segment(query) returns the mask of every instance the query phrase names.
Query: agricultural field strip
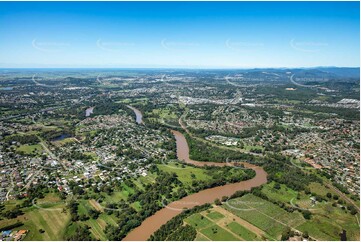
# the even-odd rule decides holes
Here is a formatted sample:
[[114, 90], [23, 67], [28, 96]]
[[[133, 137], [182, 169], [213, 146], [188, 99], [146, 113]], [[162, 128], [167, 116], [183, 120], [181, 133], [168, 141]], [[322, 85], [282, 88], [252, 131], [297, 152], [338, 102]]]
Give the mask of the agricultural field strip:
[[[224, 222], [228, 221], [227, 220], [227, 217], [217, 220], [219, 221], [214, 220], [208, 216], [207, 217], [206, 212], [201, 212], [201, 214], [205, 216], [215, 224], [222, 228], [228, 232], [241, 240], [245, 241], [245, 239], [241, 237], [242, 236], [236, 234], [230, 230], [225, 226], [224, 227]], [[201, 230], [205, 229], [207, 228], [204, 228]], [[208, 225], [207, 227], [209, 227]]]
[[224, 215], [229, 218], [234, 218], [236, 222], [240, 224], [242, 226], [259, 236], [261, 237], [265, 235], [266, 233], [262, 230], [245, 220], [237, 216], [225, 209], [221, 207], [215, 205], [214, 210]]
[[[292, 226], [289, 225], [273, 217], [268, 215], [260, 210], [256, 208], [246, 204], [244, 204], [244, 205], [253, 210], [254, 210], [267, 217], [282, 225], [286, 227], [289, 227], [295, 231], [302, 234], [302, 232]], [[275, 240], [278, 240], [276, 239], [272, 238]], [[314, 239], [313, 237], [312, 239]]]
[[[196, 232], [200, 234], [210, 241], [214, 241], [200, 231], [201, 229], [198, 231]], [[203, 228], [202, 229], [202, 230], [209, 227], [213, 226], [213, 224], [211, 224], [207, 226]], [[187, 225], [188, 225], [188, 223], [184, 221], [184, 224]]]

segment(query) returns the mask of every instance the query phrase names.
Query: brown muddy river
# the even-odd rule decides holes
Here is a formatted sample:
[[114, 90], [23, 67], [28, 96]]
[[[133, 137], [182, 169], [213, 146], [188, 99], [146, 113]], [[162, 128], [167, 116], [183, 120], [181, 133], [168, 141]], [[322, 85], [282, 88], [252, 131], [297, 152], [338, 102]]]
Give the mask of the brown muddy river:
[[[177, 201], [175, 201], [169, 204], [162, 209], [158, 211], [153, 215], [144, 220], [141, 225], [130, 232], [123, 240], [128, 241], [145, 241], [164, 224], [171, 219], [182, 212], [183, 210], [192, 208], [198, 205], [202, 205], [206, 203], [213, 203], [216, 198], [220, 199], [224, 196], [228, 196], [233, 195], [236, 191], [249, 190], [253, 187], [259, 186], [267, 182], [267, 173], [260, 167], [246, 163], [241, 163], [247, 168], [253, 169], [256, 173], [255, 177], [249, 180], [203, 190], [197, 193], [185, 197]], [[186, 140], [183, 134], [177, 131], [172, 130], [172, 132], [176, 138], [177, 154], [179, 160], [198, 166], [212, 165], [217, 166], [222, 166], [233, 165], [230, 163], [204, 162], [191, 160], [189, 157], [189, 148]]]

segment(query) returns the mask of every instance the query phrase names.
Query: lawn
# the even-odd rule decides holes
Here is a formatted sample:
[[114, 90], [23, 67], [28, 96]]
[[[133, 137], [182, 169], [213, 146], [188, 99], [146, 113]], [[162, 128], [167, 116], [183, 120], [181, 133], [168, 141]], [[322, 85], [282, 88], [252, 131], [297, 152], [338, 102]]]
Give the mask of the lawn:
[[141, 176], [135, 179], [132, 179], [132, 182], [139, 188], [143, 190], [144, 190], [144, 185], [150, 184], [155, 182], [156, 176], [155, 174], [149, 173], [145, 176], [146, 177]]
[[236, 237], [230, 233], [219, 226], [215, 224], [211, 226], [203, 229], [200, 232], [213, 241], [236, 241], [240, 239]]
[[280, 201], [286, 203], [290, 203], [291, 200], [297, 198], [298, 192], [295, 191], [289, 188], [285, 185], [281, 184], [281, 188], [279, 189], [275, 189], [274, 186], [275, 183], [273, 182], [269, 183], [268, 183], [263, 186], [262, 191], [267, 197], [273, 200]]
[[133, 193], [134, 193], [134, 189], [127, 186], [128, 185], [122, 184], [122, 190], [120, 191], [115, 191], [110, 195], [104, 192], [101, 193], [105, 198], [102, 204], [103, 205], [105, 205], [105, 203], [116, 203], [122, 200], [127, 200], [129, 195]]
[[339, 240], [340, 238], [338, 234], [341, 232], [341, 228], [336, 227], [331, 223], [321, 218], [316, 218], [311, 221], [301, 225], [301, 226], [297, 227], [300, 231], [305, 232], [307, 231], [310, 236], [314, 237], [318, 240]]
[[196, 236], [195, 241], [209, 241], [204, 235], [198, 232]]
[[128, 98], [124, 99], [121, 100], [116, 102], [117, 103], [123, 103], [128, 104], [132, 102], [132, 100]]
[[251, 151], [249, 150], [254, 149], [262, 150], [263, 152], [264, 148], [264, 147], [257, 145], [252, 146], [250, 145], [245, 145], [243, 149], [247, 151]]
[[68, 138], [65, 138], [61, 140], [56, 141], [52, 141], [53, 144], [57, 146], [63, 146], [67, 144], [75, 142], [74, 138], [72, 137]]
[[[179, 163], [174, 162], [170, 162], [167, 164], [159, 164], [157, 165], [159, 169], [165, 172], [176, 173], [178, 177], [178, 178], [183, 184], [187, 185], [191, 185], [193, 180], [197, 180], [197, 181], [201, 180], [205, 181], [211, 179], [211, 177], [207, 175], [204, 169], [194, 167], [185, 165], [183, 166]], [[194, 174], [194, 178], [192, 178], [192, 174]]]
[[233, 233], [237, 234], [244, 239], [248, 241], [250, 241], [259, 240], [259, 239], [256, 234], [255, 234], [242, 226], [239, 224], [235, 222], [231, 222], [230, 224], [226, 225], [228, 229], [230, 229]]
[[42, 146], [38, 144], [34, 145], [31, 145], [26, 144], [19, 146], [17, 149], [18, 152], [24, 152], [26, 154], [35, 154], [39, 155], [42, 154], [43, 150]]
[[213, 220], [216, 220], [214, 221], [221, 219], [225, 217], [224, 215], [216, 211], [212, 211], [212, 212], [206, 214], [206, 216]]
[[152, 112], [152, 114], [156, 115], [163, 119], [177, 119], [177, 115], [175, 113], [168, 109], [153, 109]]
[[131, 104], [137, 106], [135, 105], [140, 105], [142, 106], [147, 104], [148, 102], [148, 98], [137, 98], [133, 100]]
[[89, 203], [89, 202], [85, 200], [81, 200], [80, 202], [79, 200], [78, 210], [78, 214], [81, 215], [88, 215], [88, 210], [92, 207]]
[[313, 182], [308, 186], [310, 189], [310, 191], [323, 196], [326, 196], [327, 193], [335, 194], [331, 189], [327, 188], [323, 185], [319, 183]]
[[196, 213], [185, 219], [186, 224], [187, 223], [198, 230], [199, 229], [201, 229], [213, 224], [214, 223], [202, 215], [198, 213]]
[[[117, 191], [113, 192], [110, 196], [105, 193], [103, 193], [101, 194], [105, 196], [104, 202], [110, 203], [116, 203], [120, 201], [121, 200], [127, 200], [128, 196], [129, 196], [129, 192], [125, 190], [121, 190], [123, 191]], [[104, 205], [106, 203], [102, 204]]]

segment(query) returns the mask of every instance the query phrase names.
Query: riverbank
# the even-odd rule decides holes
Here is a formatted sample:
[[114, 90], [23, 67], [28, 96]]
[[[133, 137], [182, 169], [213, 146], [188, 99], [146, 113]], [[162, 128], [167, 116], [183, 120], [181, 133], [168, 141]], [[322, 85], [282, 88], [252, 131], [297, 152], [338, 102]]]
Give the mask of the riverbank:
[[[244, 162], [243, 161], [244, 168], [253, 169], [256, 173], [255, 177], [249, 180], [225, 185], [203, 190], [199, 192], [185, 197], [177, 201], [175, 201], [167, 205], [162, 209], [158, 211], [153, 215], [144, 220], [141, 225], [130, 232], [123, 240], [126, 241], [139, 241], [146, 240], [164, 224], [177, 215], [181, 213], [184, 209], [188, 209], [208, 203], [213, 203], [216, 198], [220, 199], [224, 196], [228, 196], [232, 195], [237, 191], [249, 190], [254, 187], [257, 187], [266, 183], [267, 183], [267, 173], [260, 167]], [[181, 132], [172, 130], [172, 132], [176, 139], [177, 151], [177, 155], [178, 159], [186, 163], [198, 166], [217, 166], [219, 167], [232, 165], [228, 163], [208, 162], [195, 161], [189, 158], [189, 148], [185, 137]], [[134, 111], [134, 109], [129, 106]]]

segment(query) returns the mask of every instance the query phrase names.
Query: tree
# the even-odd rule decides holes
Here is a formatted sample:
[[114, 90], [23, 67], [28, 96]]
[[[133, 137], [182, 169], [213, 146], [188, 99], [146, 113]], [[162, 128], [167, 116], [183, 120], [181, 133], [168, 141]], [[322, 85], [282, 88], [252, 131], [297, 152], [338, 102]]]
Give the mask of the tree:
[[228, 200], [228, 196], [223, 196], [221, 200], [222, 202], [226, 202]]
[[99, 217], [100, 213], [99, 211], [92, 209], [90, 209], [89, 212], [89, 216], [93, 219], [97, 219]]
[[279, 190], [281, 189], [281, 187], [279, 183], [275, 183], [273, 188]]
[[218, 206], [222, 205], [222, 203], [218, 198], [216, 199], [215, 199], [214, 203]]
[[348, 205], [347, 208], [350, 212], [353, 216], [354, 215], [358, 213], [357, 212], [356, 208], [352, 205]]
[[312, 215], [311, 212], [307, 210], [303, 210], [302, 213], [305, 219], [309, 220], [309, 218], [310, 220]]
[[287, 229], [282, 233], [281, 240], [284, 241], [288, 240], [290, 238], [291, 232], [291, 230], [288, 226]]

